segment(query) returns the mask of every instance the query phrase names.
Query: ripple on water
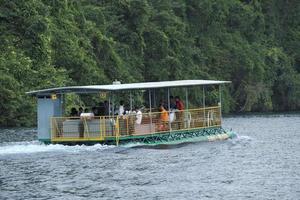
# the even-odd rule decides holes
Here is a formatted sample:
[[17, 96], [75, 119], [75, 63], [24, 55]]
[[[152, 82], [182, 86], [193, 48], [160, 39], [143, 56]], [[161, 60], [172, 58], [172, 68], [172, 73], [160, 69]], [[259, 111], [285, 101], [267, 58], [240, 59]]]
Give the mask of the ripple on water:
[[299, 130], [300, 120], [300, 115], [287, 116], [281, 115], [277, 116], [232, 117], [224, 119], [224, 125], [227, 130], [231, 128], [239, 134], [237, 138], [224, 141], [195, 143], [173, 146], [144, 147], [140, 144], [129, 144], [124, 147], [120, 147], [100, 145], [86, 146], [43, 145], [35, 140], [35, 132], [29, 133], [27, 128], [25, 132], [27, 140], [23, 141], [18, 137], [23, 135], [22, 130], [0, 130], [0, 199], [50, 199], [180, 199], [290, 199], [299, 199], [300, 193], [300, 144]]

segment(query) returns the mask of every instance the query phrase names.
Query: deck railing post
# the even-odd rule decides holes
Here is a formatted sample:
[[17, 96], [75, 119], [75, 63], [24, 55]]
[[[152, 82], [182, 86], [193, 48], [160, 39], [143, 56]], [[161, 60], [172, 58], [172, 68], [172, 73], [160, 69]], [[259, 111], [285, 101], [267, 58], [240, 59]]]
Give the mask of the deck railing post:
[[132, 99], [132, 93], [130, 89], [130, 111], [132, 112], [133, 107], [132, 109], [133, 106]]
[[185, 92], [186, 102], [186, 109], [188, 112], [189, 107], [188, 96], [188, 90], [189, 89], [185, 88]]
[[103, 141], [105, 138], [107, 133], [106, 128], [106, 118], [104, 115], [103, 120], [103, 125], [104, 123], [103, 130], [103, 134], [104, 132], [103, 137]]
[[101, 124], [102, 120], [101, 121], [101, 116], [99, 116], [99, 125], [100, 137], [102, 141], [103, 137], [103, 125]]
[[116, 117], [115, 130], [115, 134], [116, 146], [120, 145], [119, 144], [119, 139], [120, 135], [119, 130], [119, 116]]

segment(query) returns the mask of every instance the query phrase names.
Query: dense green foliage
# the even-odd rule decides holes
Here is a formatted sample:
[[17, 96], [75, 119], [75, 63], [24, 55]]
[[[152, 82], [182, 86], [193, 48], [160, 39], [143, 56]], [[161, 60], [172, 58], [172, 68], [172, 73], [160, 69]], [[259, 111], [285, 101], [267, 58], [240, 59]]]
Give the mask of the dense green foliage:
[[233, 112], [250, 111], [277, 111], [300, 110], [300, 2], [296, 0], [270, 0], [266, 1], [250, 0], [110, 0], [0, 0], [0, 125], [5, 126], [32, 125], [35, 120], [35, 100], [25, 95], [25, 91], [55, 86], [72, 85], [107, 84], [116, 79], [127, 82], [187, 79], [212, 79], [231, 80], [232, 84], [225, 91], [225, 110]]

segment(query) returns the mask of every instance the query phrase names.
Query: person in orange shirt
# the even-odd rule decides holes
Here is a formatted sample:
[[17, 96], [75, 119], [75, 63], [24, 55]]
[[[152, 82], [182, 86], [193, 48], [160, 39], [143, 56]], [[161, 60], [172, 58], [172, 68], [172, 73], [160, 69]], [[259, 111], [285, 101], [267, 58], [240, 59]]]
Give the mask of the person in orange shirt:
[[160, 131], [164, 131], [168, 130], [169, 115], [167, 110], [165, 109], [163, 105], [161, 105], [159, 109], [160, 113], [160, 118], [161, 124], [159, 128]]

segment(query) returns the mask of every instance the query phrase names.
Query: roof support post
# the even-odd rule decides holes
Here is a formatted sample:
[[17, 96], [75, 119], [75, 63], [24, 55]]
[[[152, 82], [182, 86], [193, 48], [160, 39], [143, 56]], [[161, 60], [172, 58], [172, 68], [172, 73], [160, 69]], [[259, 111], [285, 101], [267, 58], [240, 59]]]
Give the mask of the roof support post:
[[109, 92], [109, 100], [108, 105], [109, 103], [108, 108], [108, 113], [110, 119], [111, 111], [110, 113], [111, 107], [111, 92]]
[[188, 90], [189, 89], [185, 88], [185, 94], [186, 106], [186, 110], [190, 109], [189, 108], [188, 95]]
[[153, 92], [153, 106], [156, 107], [157, 107], [156, 102], [156, 92], [154, 87]]
[[170, 112], [170, 88], [167, 88], [167, 92], [168, 98], [167, 96], [168, 104], [168, 109]]
[[[185, 90], [185, 94], [186, 106], [186, 111], [184, 113], [184, 127], [186, 128], [190, 128], [190, 124], [189, 122], [190, 118], [189, 120], [190, 114], [188, 110], [189, 110], [188, 92], [188, 88], [186, 86]], [[185, 119], [186, 117], [187, 115], [187, 119]]]
[[203, 86], [202, 89], [202, 96], [203, 100], [202, 98], [203, 108], [203, 118], [204, 116], [203, 121], [204, 119], [203, 123], [205, 127], [206, 126], [206, 122], [205, 107], [205, 86]]
[[132, 112], [133, 107], [132, 109], [133, 106], [132, 97], [132, 91], [130, 89], [130, 111]]
[[62, 93], [61, 96], [61, 107], [62, 113], [61, 111], [63, 117], [65, 114], [65, 94]]
[[147, 90], [149, 91], [149, 104], [150, 114], [152, 110], [151, 94], [151, 89]]
[[[168, 116], [170, 116], [170, 92], [170, 88], [167, 88], [167, 92], [168, 98], [167, 96], [168, 102]], [[170, 117], [169, 118], [169, 124], [168, 122], [169, 126], [169, 132], [171, 132], [171, 126]]]
[[152, 109], [151, 94], [151, 89], [147, 90], [149, 91], [149, 111], [150, 125], [150, 131], [152, 134]]
[[115, 108], [114, 101], [114, 92], [112, 92], [112, 115], [114, 119], [115, 110], [113, 109]]
[[[113, 136], [117, 137], [116, 129], [116, 125], [117, 119], [116, 121], [114, 114], [115, 116], [115, 112], [114, 107], [115, 107], [114, 102], [114, 92], [111, 92], [112, 98], [111, 96], [112, 106], [112, 118], [113, 124], [112, 128], [113, 134], [116, 134]], [[118, 142], [116, 137], [116, 144], [118, 147]]]
[[219, 103], [218, 103], [220, 115], [220, 126], [222, 123], [222, 87], [220, 83], [219, 85]]

